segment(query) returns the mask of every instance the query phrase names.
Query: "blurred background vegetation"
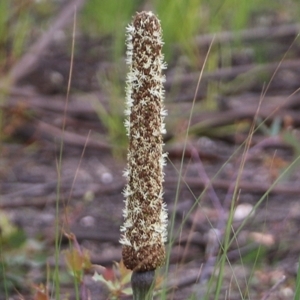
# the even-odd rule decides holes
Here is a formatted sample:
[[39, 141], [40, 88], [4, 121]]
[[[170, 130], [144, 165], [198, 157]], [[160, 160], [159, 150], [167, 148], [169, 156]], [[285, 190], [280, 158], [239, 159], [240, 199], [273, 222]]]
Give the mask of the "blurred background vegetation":
[[[72, 24], [56, 33], [46, 59], [41, 60], [41, 72], [34, 76], [26, 77], [30, 84], [35, 83], [43, 93], [65, 92], [68, 85], [69, 68], [71, 53], [74, 49], [74, 67], [71, 91], [83, 91], [100, 90], [106, 94], [110, 100], [107, 104], [97, 103], [95, 109], [102, 123], [107, 129], [110, 142], [125, 145], [125, 133], [122, 119], [124, 92], [124, 83], [127, 70], [125, 63], [125, 28], [137, 10], [153, 10], [162, 21], [165, 59], [169, 67], [167, 71], [169, 79], [190, 72], [201, 70], [209, 45], [199, 46], [198, 37], [221, 32], [229, 32], [233, 34], [249, 28], [269, 28], [276, 25], [287, 24], [299, 21], [300, 7], [297, 0], [252, 1], [222, 0], [209, 1], [205, 0], [153, 0], [112, 0], [108, 1], [86, 0], [82, 9], [77, 12], [76, 22], [75, 45], [73, 49]], [[59, 12], [71, 1], [61, 0], [6, 0], [0, 2], [0, 73], [2, 82], [11, 69], [34, 42], [48, 29]], [[250, 44], [240, 42], [238, 37], [231, 41], [213, 44], [205, 68], [209, 72], [237, 64], [270, 62], [279, 60], [290, 44], [280, 46], [276, 43], [276, 49], [282, 47], [282, 51], [273, 51], [274, 44], [258, 41]], [[199, 105], [201, 110], [215, 111], [218, 106], [217, 97], [245, 88], [255, 79], [249, 74], [238, 76], [235, 81], [225, 84], [215, 81], [208, 81], [205, 98]], [[169, 87], [166, 102], [171, 102], [179, 87], [174, 84]], [[56, 70], [46, 75], [47, 68]], [[260, 74], [262, 82], [269, 79]], [[47, 78], [41, 83], [41, 73]], [[51, 59], [55, 52], [56, 60]], [[5, 101], [5, 96], [0, 101]]]
[[[300, 16], [299, 0], [275, 0], [271, 1], [249, 0], [86, 0], [83, 9], [77, 12], [74, 53], [77, 69], [73, 72], [78, 72], [81, 83], [76, 85], [76, 79], [72, 92], [88, 91], [92, 89], [100, 89], [108, 95], [107, 103], [97, 102], [94, 109], [106, 130], [107, 139], [114, 145], [113, 149], [115, 156], [124, 156], [124, 151], [127, 141], [123, 124], [124, 81], [127, 70], [125, 63], [125, 28], [137, 10], [153, 10], [159, 17], [163, 26], [164, 50], [165, 58], [169, 67], [167, 71], [174, 79], [179, 74], [201, 70], [209, 46], [199, 47], [197, 36], [229, 31], [234, 34], [239, 31], [251, 28], [259, 28], [299, 22]], [[53, 20], [69, 1], [63, 0], [0, 0], [0, 81], [6, 78], [13, 67], [41, 35], [50, 28]], [[14, 286], [20, 286], [29, 264], [41, 264], [44, 256], [36, 253], [46, 251], [43, 244], [37, 242], [33, 248], [31, 239], [26, 241], [25, 233], [17, 227], [13, 226], [8, 220], [0, 224], [0, 291], [3, 293]], [[260, 42], [251, 44], [249, 48], [237, 38], [234, 42], [222, 43], [222, 47], [214, 45], [208, 59], [206, 70], [212, 72], [218, 68], [231, 67], [235, 62], [233, 57], [243, 60], [243, 56], [251, 63], [277, 62], [281, 58], [277, 52], [272, 56], [272, 43], [265, 44]], [[67, 28], [57, 33], [50, 51], [56, 52], [70, 64], [73, 36], [71, 23]], [[233, 90], [231, 84], [237, 89], [241, 81], [224, 85], [210, 81], [207, 87], [205, 100], [201, 104], [201, 110], [217, 110], [216, 97]], [[93, 85], [86, 73], [82, 73], [83, 65], [91, 65], [97, 71], [97, 82]], [[40, 90], [47, 93], [65, 92], [67, 88], [67, 80], [59, 87], [45, 87]], [[172, 97], [177, 93], [176, 86], [169, 88], [166, 101], [172, 102]], [[3, 113], [1, 109], [0, 114], [0, 135], [3, 140]], [[3, 93], [0, 86], [0, 105], [6, 101], [6, 89]], [[61, 72], [68, 74], [69, 66], [57, 64], [57, 68], [62, 68]], [[17, 118], [24, 116], [23, 107]], [[287, 43], [280, 55], [291, 45]], [[244, 77], [239, 77], [243, 82], [249, 80]], [[235, 123], [232, 132], [238, 131]], [[101, 68], [96, 67], [101, 59]], [[15, 272], [6, 273], [6, 268]], [[38, 82], [39, 78], [34, 78], [34, 82]], [[170, 127], [173, 121], [169, 119]], [[13, 252], [15, 261], [11, 258]], [[50, 79], [47, 84], [52, 84]], [[182, 114], [181, 109], [177, 114]], [[240, 56], [236, 55], [240, 50]]]
[[[122, 1], [114, 0], [106, 1], [86, 0], [83, 10], [78, 13], [76, 28], [80, 33], [96, 39], [106, 37], [111, 43], [110, 53], [111, 59], [117, 60], [124, 55], [124, 35], [126, 26], [135, 12], [144, 9], [150, 9], [157, 13], [161, 21], [164, 32], [166, 62], [171, 63], [178, 55], [179, 49], [191, 60], [190, 67], [199, 68], [199, 49], [193, 41], [196, 35], [226, 31], [236, 31], [252, 27], [276, 25], [285, 22], [294, 22], [300, 19], [300, 7], [297, 0], [252, 1], [220, 0], [211, 1], [205, 0], [188, 0], [184, 1], [178, 0], [156, 0], [152, 1], [142, 0], [126, 0]], [[61, 0], [6, 0], [0, 2], [0, 72], [5, 72], [51, 23], [53, 18], [67, 1]]]

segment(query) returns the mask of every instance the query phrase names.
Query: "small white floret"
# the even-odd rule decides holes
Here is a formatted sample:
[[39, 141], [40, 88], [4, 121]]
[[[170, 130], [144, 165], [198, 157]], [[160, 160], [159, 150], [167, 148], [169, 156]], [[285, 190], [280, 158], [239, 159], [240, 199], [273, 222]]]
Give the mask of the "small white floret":
[[133, 34], [135, 30], [135, 27], [131, 24], [129, 24], [126, 28], [127, 33], [129, 34]]

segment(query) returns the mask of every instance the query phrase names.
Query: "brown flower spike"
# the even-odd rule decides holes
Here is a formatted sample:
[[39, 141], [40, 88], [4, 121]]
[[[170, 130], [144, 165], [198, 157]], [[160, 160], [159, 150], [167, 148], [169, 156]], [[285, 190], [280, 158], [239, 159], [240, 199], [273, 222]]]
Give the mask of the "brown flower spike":
[[124, 263], [127, 268], [137, 271], [147, 271], [154, 270], [163, 264], [165, 259], [165, 244], [167, 237], [167, 215], [165, 205], [162, 200], [163, 192], [162, 184], [164, 175], [163, 170], [166, 155], [162, 151], [163, 144], [162, 135], [166, 132], [163, 121], [166, 114], [163, 105], [164, 92], [163, 85], [165, 78], [162, 74], [162, 69], [166, 68], [161, 51], [163, 45], [160, 22], [152, 12], [143, 12], [135, 14], [132, 25], [127, 26], [127, 63], [131, 66], [127, 76], [126, 99], [127, 108], [124, 113], [128, 116], [125, 124], [129, 138], [128, 161], [127, 170], [123, 173], [127, 178], [128, 182], [124, 192], [125, 199], [124, 220], [124, 226], [121, 227], [122, 237], [120, 241], [123, 246], [122, 253]]

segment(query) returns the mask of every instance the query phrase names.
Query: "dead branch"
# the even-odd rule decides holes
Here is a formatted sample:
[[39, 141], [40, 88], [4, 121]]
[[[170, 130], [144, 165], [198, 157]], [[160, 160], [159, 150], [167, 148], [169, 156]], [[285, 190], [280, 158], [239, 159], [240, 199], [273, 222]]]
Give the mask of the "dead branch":
[[[268, 184], [252, 182], [240, 181], [238, 184], [239, 189], [243, 192], [250, 192], [256, 194], [264, 194], [270, 189], [270, 185]], [[296, 186], [278, 184], [272, 188], [269, 192], [271, 194], [278, 194], [285, 195], [296, 196], [300, 194], [300, 187]], [[184, 182], [182, 183], [192, 189], [204, 189], [206, 186], [203, 180], [192, 177], [187, 177], [181, 180]], [[230, 180], [214, 179], [211, 183], [214, 188], [217, 189], [228, 190], [232, 183]], [[177, 184], [178, 178], [166, 178], [165, 187], [174, 187], [175, 184]]]
[[277, 26], [267, 27], [258, 27], [239, 31], [235, 32], [231, 31], [220, 32], [215, 34], [207, 34], [196, 37], [194, 40], [198, 47], [208, 47], [212, 42], [213, 40], [214, 44], [221, 43], [219, 44], [225, 43], [229, 43], [234, 41], [251, 42], [258, 42], [262, 40], [267, 41], [271, 39], [276, 39], [290, 37], [295, 37], [300, 31], [300, 23], [292, 24], [285, 25], [287, 24]]
[[[280, 65], [280, 70], [288, 69], [297, 71], [300, 67], [300, 59], [292, 59], [279, 62], [274, 62], [263, 64], [250, 64], [231, 67], [218, 69], [216, 71], [204, 73], [202, 77], [202, 83], [211, 80], [231, 80], [239, 75], [244, 73], [251, 72], [251, 76], [256, 76], [261, 73], [268, 73], [272, 74]], [[193, 86], [197, 83], [199, 76], [199, 72], [197, 73], [193, 73], [185, 74], [181, 76], [176, 75], [176, 77], [171, 75], [167, 76], [166, 89], [169, 89], [177, 85], [181, 86], [185, 86], [189, 84]]]

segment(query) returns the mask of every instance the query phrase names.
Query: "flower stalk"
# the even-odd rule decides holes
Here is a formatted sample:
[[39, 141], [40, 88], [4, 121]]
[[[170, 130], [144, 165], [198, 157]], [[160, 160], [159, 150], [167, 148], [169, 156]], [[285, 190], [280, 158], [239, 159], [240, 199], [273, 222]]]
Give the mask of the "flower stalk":
[[[133, 289], [138, 295], [142, 290], [146, 291], [148, 286], [153, 286], [154, 278], [154, 271], [165, 262], [165, 244], [167, 237], [167, 214], [165, 205], [162, 198], [163, 194], [163, 189], [162, 185], [164, 176], [163, 170], [166, 154], [163, 153], [163, 140], [161, 135], [165, 133], [164, 120], [166, 113], [163, 104], [164, 93], [163, 86], [165, 78], [162, 74], [162, 69], [166, 68], [161, 50], [163, 45], [160, 22], [152, 12], [142, 12], [136, 14], [131, 25], [127, 26], [127, 63], [129, 67], [129, 72], [127, 76], [126, 97], [126, 108], [125, 113], [127, 117], [125, 124], [129, 138], [129, 143], [127, 159], [127, 170], [123, 173], [127, 179], [127, 183], [124, 193], [125, 198], [124, 223], [121, 229], [122, 236], [120, 241], [122, 245], [122, 255], [125, 266], [134, 271], [132, 278]], [[152, 299], [139, 296], [133, 299]]]

